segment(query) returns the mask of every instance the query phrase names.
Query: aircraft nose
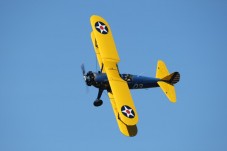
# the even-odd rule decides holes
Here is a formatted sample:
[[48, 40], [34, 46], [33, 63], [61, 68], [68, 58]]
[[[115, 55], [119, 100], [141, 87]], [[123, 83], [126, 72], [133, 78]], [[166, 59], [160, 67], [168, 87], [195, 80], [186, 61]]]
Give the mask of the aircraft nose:
[[84, 74], [84, 79], [87, 85], [90, 86], [92, 85], [92, 80], [93, 82], [92, 77], [93, 73], [92, 72], [88, 72], [85, 76]]

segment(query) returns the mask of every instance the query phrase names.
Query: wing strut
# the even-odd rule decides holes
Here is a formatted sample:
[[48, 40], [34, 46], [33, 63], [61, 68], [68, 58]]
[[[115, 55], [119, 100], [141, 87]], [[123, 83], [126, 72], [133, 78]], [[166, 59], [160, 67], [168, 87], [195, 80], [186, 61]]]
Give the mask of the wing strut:
[[102, 73], [104, 65], [103, 62], [101, 68], [101, 73]]

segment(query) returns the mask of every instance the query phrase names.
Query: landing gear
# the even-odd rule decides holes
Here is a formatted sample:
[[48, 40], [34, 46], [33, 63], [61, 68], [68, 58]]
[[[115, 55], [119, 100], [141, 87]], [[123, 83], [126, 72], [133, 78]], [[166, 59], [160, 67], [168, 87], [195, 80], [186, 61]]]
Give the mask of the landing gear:
[[93, 104], [95, 107], [98, 107], [102, 105], [103, 103], [103, 101], [101, 100], [96, 99]]
[[100, 99], [103, 92], [103, 89], [99, 89], [98, 95], [96, 100], [95, 100], [93, 104], [94, 104], [94, 106], [98, 107], [102, 105], [103, 103], [104, 102]]

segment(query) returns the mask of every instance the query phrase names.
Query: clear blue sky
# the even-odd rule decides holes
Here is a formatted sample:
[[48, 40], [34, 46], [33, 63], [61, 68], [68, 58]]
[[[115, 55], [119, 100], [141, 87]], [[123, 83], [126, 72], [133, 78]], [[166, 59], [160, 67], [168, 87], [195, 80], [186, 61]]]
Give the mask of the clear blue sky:
[[[29, 0], [25, 1], [7, 0], [0, 0], [0, 151], [52, 151], [106, 150], [110, 151], [123, 150], [137, 151], [141, 150], [148, 151], [227, 151], [227, 95], [226, 91], [227, 77], [226, 67], [227, 63], [227, 0], [172, 0], [156, 0], [124, 1], [120, 0], [110, 1], [86, 1], [82, 0], [58, 1], [45, 0], [41, 1]], [[148, 76], [155, 76], [157, 59], [161, 59], [165, 61], [170, 71], [180, 71], [182, 80], [176, 85], [177, 97], [177, 104], [171, 104], [159, 88], [146, 90], [131, 91], [139, 115], [138, 134], [134, 139], [123, 136], [119, 131], [108, 97], [104, 94], [102, 98], [105, 102], [99, 109], [92, 106], [97, 94], [97, 89], [91, 87], [87, 94], [80, 68], [81, 63], [85, 63], [87, 70], [96, 70], [96, 58], [90, 37], [91, 28], [89, 19], [92, 14], [100, 15], [105, 18], [110, 24], [121, 60], [119, 66], [122, 73], [142, 74]]]

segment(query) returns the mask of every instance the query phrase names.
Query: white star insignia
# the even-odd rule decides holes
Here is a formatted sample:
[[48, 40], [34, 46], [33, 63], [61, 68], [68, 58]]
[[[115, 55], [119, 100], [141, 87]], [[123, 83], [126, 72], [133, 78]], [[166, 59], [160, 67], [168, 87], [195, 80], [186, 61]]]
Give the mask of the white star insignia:
[[95, 27], [98, 29], [100, 29], [101, 33], [103, 33], [103, 31], [107, 33], [108, 31], [106, 29], [106, 25], [101, 25], [99, 21], [98, 23], [98, 26]]
[[128, 109], [125, 105], [124, 107], [124, 110], [121, 111], [124, 113], [126, 113], [127, 117], [131, 117], [130, 116], [134, 117], [134, 114], [132, 113], [132, 109]]

